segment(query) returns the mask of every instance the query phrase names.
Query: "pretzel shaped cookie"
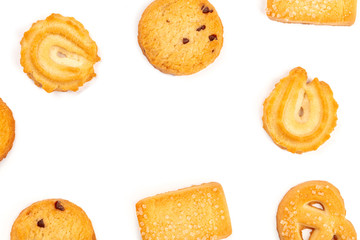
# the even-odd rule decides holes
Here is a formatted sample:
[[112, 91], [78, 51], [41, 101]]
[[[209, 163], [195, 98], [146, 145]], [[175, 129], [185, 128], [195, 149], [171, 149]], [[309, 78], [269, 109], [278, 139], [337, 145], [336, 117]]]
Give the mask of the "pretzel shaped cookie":
[[59, 14], [52, 14], [44, 20], [39, 21], [33, 24], [30, 30], [25, 33], [21, 43], [21, 64], [24, 68], [24, 72], [34, 81], [37, 86], [41, 87], [48, 92], [59, 91], [75, 91], [86, 82], [92, 79], [95, 75], [93, 65], [100, 60], [97, 54], [97, 44], [90, 38], [89, 33], [80, 22], [71, 17], [65, 17]]
[[338, 189], [330, 183], [323, 181], [310, 181], [298, 185], [292, 188], [284, 197], [279, 205], [277, 215], [277, 228], [279, 236], [281, 240], [303, 240], [302, 233], [303, 229], [308, 229], [312, 230], [309, 240], [356, 240], [357, 238], [356, 232], [351, 222], [345, 219], [346, 212], [343, 200]]

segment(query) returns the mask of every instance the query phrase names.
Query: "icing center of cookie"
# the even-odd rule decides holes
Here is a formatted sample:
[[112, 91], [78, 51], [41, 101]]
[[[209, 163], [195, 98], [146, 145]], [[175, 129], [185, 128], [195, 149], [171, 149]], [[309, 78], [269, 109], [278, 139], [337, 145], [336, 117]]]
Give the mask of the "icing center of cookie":
[[[290, 87], [291, 91], [287, 96], [285, 93], [284, 97], [288, 97], [283, 100], [287, 102], [282, 115], [285, 130], [290, 134], [295, 135], [298, 137], [305, 137], [310, 136], [317, 131], [321, 124], [323, 116], [323, 112], [324, 104], [319, 93], [320, 90], [316, 88], [319, 88], [317, 78], [313, 82], [307, 83], [304, 80], [302, 84], [296, 86], [295, 82], [290, 84], [295, 84]], [[314, 111], [310, 110], [314, 109]]]
[[295, 107], [297, 110], [298, 108], [297, 114], [295, 114], [295, 118], [297, 122], [303, 123], [308, 121], [310, 114], [310, 103], [305, 90], [303, 94], [301, 94], [302, 90], [299, 94], [298, 99], [298, 101]]
[[50, 50], [50, 56], [52, 60], [58, 64], [64, 65], [72, 67], [78, 67], [82, 65], [85, 61], [85, 59], [79, 55], [75, 53], [70, 52], [62, 48], [57, 46], [53, 46]]

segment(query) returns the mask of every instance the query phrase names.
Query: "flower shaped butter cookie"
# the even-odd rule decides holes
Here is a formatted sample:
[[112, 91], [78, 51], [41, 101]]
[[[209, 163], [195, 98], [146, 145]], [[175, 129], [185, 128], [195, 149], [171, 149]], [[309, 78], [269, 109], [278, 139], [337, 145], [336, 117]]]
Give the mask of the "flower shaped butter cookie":
[[100, 60], [97, 54], [97, 45], [90, 37], [88, 32], [81, 23], [71, 17], [64, 17], [58, 14], [53, 14], [44, 20], [39, 21], [33, 24], [30, 30], [25, 33], [21, 43], [21, 64], [28, 75], [36, 84], [48, 92], [57, 91], [75, 91], [86, 82], [92, 79], [95, 75], [93, 65]]

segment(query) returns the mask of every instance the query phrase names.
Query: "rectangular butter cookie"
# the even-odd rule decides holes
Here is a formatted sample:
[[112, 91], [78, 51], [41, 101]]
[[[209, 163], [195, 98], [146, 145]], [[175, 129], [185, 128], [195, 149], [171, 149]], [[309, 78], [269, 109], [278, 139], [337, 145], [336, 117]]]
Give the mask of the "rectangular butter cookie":
[[276, 21], [294, 23], [316, 24], [323, 25], [338, 25], [351, 26], [355, 21], [357, 0], [267, 0], [267, 7], [266, 12], [269, 18]]
[[228, 208], [222, 186], [218, 183], [206, 183], [204, 184], [190, 187], [149, 197], [139, 201], [136, 205], [136, 211], [140, 228], [141, 235], [143, 240], [171, 240], [175, 239], [184, 240], [213, 240], [222, 239], [231, 235], [232, 231]]

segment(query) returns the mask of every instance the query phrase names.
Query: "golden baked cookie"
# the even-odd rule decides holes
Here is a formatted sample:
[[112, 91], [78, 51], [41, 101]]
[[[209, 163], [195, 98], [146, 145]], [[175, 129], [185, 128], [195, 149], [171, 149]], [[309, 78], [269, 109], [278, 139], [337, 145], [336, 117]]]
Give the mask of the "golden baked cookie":
[[11, 149], [12, 148], [15, 137], [15, 121], [13, 117], [12, 112], [7, 105], [3, 102], [1, 98], [0, 99], [0, 161], [6, 157], [8, 153]]
[[298, 185], [292, 188], [284, 197], [279, 205], [277, 213], [277, 228], [279, 236], [281, 240], [301, 240], [305, 239], [302, 234], [305, 229], [310, 231], [310, 240], [357, 240], [357, 235], [352, 223], [345, 218], [346, 212], [343, 200], [338, 189], [330, 183], [323, 181], [310, 181]]
[[334, 99], [332, 91], [328, 85], [324, 82], [320, 81], [316, 78], [309, 83], [306, 71], [298, 66], [290, 72], [289, 76], [282, 79], [276, 85], [269, 97], [264, 101], [263, 116], [263, 127], [277, 145], [293, 153], [300, 153], [315, 150], [327, 140], [330, 138], [330, 134], [336, 126], [338, 105]]
[[37, 86], [41, 87], [48, 92], [59, 91], [75, 91], [86, 82], [92, 79], [95, 75], [93, 65], [100, 60], [97, 54], [97, 45], [90, 37], [88, 32], [81, 23], [71, 17], [64, 17], [58, 14], [52, 14], [44, 20], [40, 20], [33, 24], [30, 30], [25, 33], [21, 43], [21, 64], [24, 68], [24, 72], [34, 81]]
[[139, 44], [144, 54], [153, 66], [163, 72], [175, 75], [187, 75], [195, 73], [203, 69], [214, 61], [219, 54], [223, 44], [223, 27], [220, 19], [214, 7], [206, 0], [156, 0], [147, 7], [142, 16], [138, 28], [138, 38]]
[[14, 222], [11, 232], [11, 240], [87, 240], [96, 240], [95, 234], [90, 220], [82, 209], [76, 205], [66, 200], [60, 199], [50, 199], [41, 201], [35, 203], [23, 210]]
[[143, 240], [149, 240], [153, 239], [162, 240], [180, 239], [195, 240], [199, 239], [206, 240], [214, 240], [226, 238], [232, 233], [231, 223], [224, 193], [222, 187], [219, 183], [208, 183], [161, 194], [143, 199], [136, 204], [136, 208], [141, 234]]
[[268, 0], [266, 12], [269, 18], [276, 21], [292, 23], [318, 24], [321, 25], [352, 25], [355, 21], [356, 16], [357, 0]]

